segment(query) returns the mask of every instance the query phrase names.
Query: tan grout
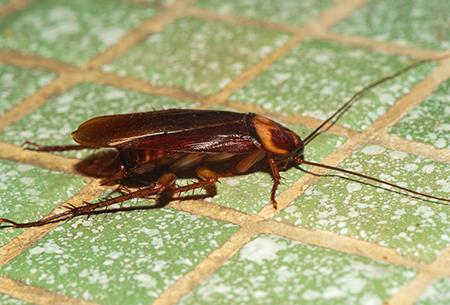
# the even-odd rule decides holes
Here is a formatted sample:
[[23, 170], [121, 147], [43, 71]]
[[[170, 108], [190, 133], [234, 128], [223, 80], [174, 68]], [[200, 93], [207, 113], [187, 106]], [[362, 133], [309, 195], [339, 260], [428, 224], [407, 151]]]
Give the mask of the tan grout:
[[376, 143], [388, 148], [401, 151], [420, 156], [425, 157], [431, 160], [450, 163], [450, 149], [439, 149], [429, 144], [414, 142], [407, 140], [401, 138], [394, 135], [378, 134], [370, 140], [371, 142]]
[[[265, 108], [255, 104], [233, 101], [226, 101], [223, 105], [230, 108], [243, 112], [253, 112], [267, 116], [273, 119], [293, 124], [302, 125], [311, 128], [315, 128], [320, 125], [324, 121], [309, 116], [305, 116], [300, 114], [296, 114], [280, 113], [270, 111]], [[360, 133], [349, 128], [336, 124], [326, 131], [330, 133], [347, 137], [351, 137], [355, 136]]]
[[424, 264], [400, 255], [393, 249], [368, 242], [322, 230], [313, 229], [309, 229], [271, 220], [262, 223], [261, 231], [285, 237], [297, 241], [315, 246], [334, 250], [345, 253], [369, 258], [391, 264], [421, 270], [428, 270], [428, 266]]
[[276, 31], [281, 31], [291, 33], [296, 33], [303, 32], [306, 34], [305, 28], [279, 23], [269, 21], [259, 20], [247, 17], [234, 15], [224, 14], [215, 12], [205, 9], [197, 7], [190, 7], [185, 13], [186, 15], [195, 17], [200, 18], [204, 20], [217, 21], [230, 24], [237, 24], [246, 26], [250, 26], [258, 28], [263, 28]]
[[399, 121], [404, 116], [431, 94], [438, 86], [450, 77], [450, 59], [447, 59], [440, 62], [437, 68], [432, 71], [426, 78], [414, 86], [409, 92], [409, 93], [400, 98], [386, 113], [370, 126], [366, 131], [367, 134], [383, 133], [387, 133], [389, 128]]
[[36, 69], [43, 69], [51, 71], [57, 73], [62, 74], [67, 73], [69, 74], [74, 73], [78, 73], [83, 70], [80, 68], [67, 63], [60, 62], [56, 60], [42, 57], [36, 55], [26, 54], [21, 53], [17, 51], [3, 50], [0, 49], [0, 62], [17, 66]]
[[0, 132], [9, 125], [21, 119], [25, 116], [37, 109], [48, 101], [48, 99], [57, 94], [64, 91], [78, 83], [78, 79], [74, 77], [68, 75], [64, 75], [57, 78], [48, 84], [42, 87], [33, 94], [25, 99], [7, 112], [7, 113], [2, 116], [2, 120], [0, 122]]
[[244, 227], [235, 233], [219, 248], [210, 253], [207, 258], [206, 258], [191, 271], [187, 273], [164, 291], [152, 304], [155, 305], [167, 305], [176, 304], [180, 299], [191, 291], [204, 280], [216, 271], [237, 252], [244, 245], [250, 240], [251, 236], [249, 233], [250, 227]]
[[218, 93], [211, 96], [207, 99], [207, 103], [212, 104], [221, 104], [225, 103], [232, 94], [237, 90], [244, 86], [252, 80], [259, 74], [267, 69], [275, 62], [288, 53], [298, 45], [302, 41], [307, 37], [301, 34], [298, 34], [293, 36], [281, 47], [277, 49], [261, 60], [261, 61], [244, 71], [234, 79], [231, 81], [221, 90]]
[[47, 169], [52, 170], [75, 174], [79, 174], [78, 173], [75, 168], [76, 164], [81, 161], [77, 159], [73, 159], [58, 155], [54, 154], [27, 150], [13, 144], [8, 143], [0, 141], [0, 159], [4, 159], [28, 164]]
[[4, 18], [14, 13], [23, 9], [28, 5], [34, 1], [32, 0], [10, 0], [4, 4], [0, 7], [0, 19]]
[[[258, 216], [268, 219], [274, 216], [291, 204], [294, 200], [302, 195], [307, 189], [322, 177], [309, 174], [305, 174], [288, 188], [277, 196], [278, 209], [274, 210], [272, 206], [268, 205], [261, 210], [258, 214]], [[364, 137], [361, 133], [361, 135], [349, 139], [334, 152], [325, 157], [320, 163], [336, 166], [344, 160], [364, 143]], [[329, 171], [322, 168], [315, 168], [310, 171], [317, 174], [324, 174]]]
[[84, 74], [83, 81], [109, 85], [154, 95], [165, 96], [185, 101], [196, 102], [200, 102], [206, 100], [206, 97], [198, 93], [187, 91], [181, 88], [155, 85], [148, 83], [148, 82], [131, 77], [125, 76], [120, 76], [115, 74], [98, 71], [90, 71]]
[[[41, 239], [55, 228], [62, 223], [54, 223], [43, 226], [34, 227], [27, 229], [0, 248], [0, 266], [4, 265], [19, 255]], [[83, 205], [85, 201], [90, 201], [98, 197], [104, 190], [97, 181], [92, 181], [81, 189], [73, 196], [56, 207], [49, 215], [53, 215], [65, 211], [63, 206], [66, 202], [70, 202], [74, 206], [79, 206]]]
[[340, 0], [337, 4], [326, 10], [320, 15], [315, 19], [314, 19], [312, 23], [312, 27], [316, 27], [318, 26], [322, 28], [328, 29], [332, 27], [344, 19], [349, 16], [355, 11], [366, 4], [369, 0]]
[[186, 212], [201, 216], [208, 217], [217, 220], [227, 222], [238, 225], [243, 226], [253, 222], [257, 222], [263, 220], [262, 218], [255, 215], [250, 215], [237, 210], [201, 200], [188, 200], [184, 201], [175, 201], [171, 202], [168, 206], [175, 209]]
[[428, 266], [427, 270], [423, 270], [414, 278], [401, 287], [401, 288], [396, 294], [386, 301], [386, 304], [391, 305], [411, 305], [415, 304], [417, 300], [433, 282], [441, 278], [448, 277], [450, 276], [450, 246], [439, 254], [437, 259]]
[[98, 69], [103, 65], [112, 61], [119, 56], [123, 54], [136, 45], [151, 34], [159, 31], [166, 25], [182, 14], [184, 8], [188, 5], [189, 1], [187, 0], [179, 0], [176, 1], [160, 14], [152, 17], [140, 24], [137, 28], [123, 36], [119, 41], [96, 57], [88, 62], [85, 66], [91, 69]]
[[0, 292], [8, 295], [12, 297], [32, 304], [41, 305], [59, 305], [63, 304], [72, 305], [96, 305], [97, 303], [75, 299], [68, 296], [55, 293], [48, 291], [38, 287], [33, 286], [14, 280], [3, 277], [0, 277]]
[[[233, 92], [243, 87], [261, 73], [270, 67], [274, 63], [292, 50], [301, 42], [314, 32], [322, 32], [347, 16], [353, 10], [365, 3], [365, 0], [344, 0], [333, 6], [324, 12], [317, 18], [317, 22], [314, 21], [304, 26], [304, 30], [300, 30], [294, 35], [281, 47], [277, 49], [261, 60], [261, 61], [244, 71], [229, 83], [221, 90], [216, 94], [212, 96], [206, 101], [211, 104], [222, 104], [226, 102]], [[217, 15], [216, 14], [217, 18], [223, 18]], [[211, 17], [211, 13], [207, 16]]]
[[326, 32], [318, 34], [316, 38], [324, 40], [358, 47], [370, 50], [376, 51], [380, 51], [391, 54], [395, 54], [403, 56], [407, 56], [422, 60], [425, 60], [437, 58], [441, 56], [442, 52], [431, 50], [414, 48], [407, 46], [403, 46], [395, 43], [378, 41], [370, 38], [358, 36], [348, 36], [344, 34]]
[[427, 272], [419, 272], [418, 275], [401, 287], [399, 291], [383, 303], [383, 305], [411, 305], [415, 304], [419, 297], [423, 294], [426, 289], [436, 278], [434, 274]]

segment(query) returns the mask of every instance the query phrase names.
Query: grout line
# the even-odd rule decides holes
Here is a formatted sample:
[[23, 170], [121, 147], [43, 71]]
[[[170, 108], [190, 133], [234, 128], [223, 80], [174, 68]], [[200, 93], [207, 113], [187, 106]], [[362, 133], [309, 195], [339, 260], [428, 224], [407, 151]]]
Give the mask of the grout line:
[[135, 46], [149, 35], [159, 31], [167, 24], [171, 22], [182, 14], [184, 8], [189, 4], [189, 0], [179, 0], [176, 1], [160, 14], [152, 17], [143, 22], [136, 28], [133, 31], [129, 32], [116, 43], [88, 62], [84, 67], [92, 69], [98, 69], [103, 65], [114, 60], [116, 58], [123, 54]]
[[377, 143], [388, 148], [401, 151], [420, 156], [425, 157], [431, 160], [442, 162], [450, 163], [450, 149], [439, 149], [429, 144], [409, 141], [394, 135], [380, 133], [372, 138], [371, 142]]
[[183, 201], [174, 201], [169, 203], [168, 207], [196, 215], [207, 217], [217, 220], [227, 222], [241, 226], [244, 226], [250, 223], [257, 222], [263, 220], [263, 219], [255, 215], [250, 215], [240, 211], [202, 200], [187, 200]]
[[419, 272], [416, 277], [415, 277], [400, 288], [398, 292], [385, 301], [383, 304], [388, 305], [411, 305], [415, 304], [420, 297], [428, 286], [434, 281], [435, 277], [432, 273], [426, 272]]
[[445, 249], [439, 254], [437, 259], [429, 265], [428, 270], [423, 270], [414, 278], [401, 287], [399, 291], [393, 296], [388, 300], [384, 303], [391, 305], [411, 305], [415, 304], [418, 299], [433, 282], [440, 278], [449, 277], [450, 275], [450, 270], [449, 266], [450, 262], [450, 247]]
[[256, 64], [252, 66], [245, 70], [235, 78], [231, 81], [222, 89], [217, 93], [211, 96], [207, 99], [207, 103], [211, 105], [216, 104], [222, 104], [226, 102], [235, 91], [243, 87], [252, 80], [258, 75], [263, 72], [267, 69], [273, 64], [293, 49], [302, 41], [307, 37], [302, 34], [298, 34], [293, 36], [281, 47], [275, 50]]
[[[267, 219], [271, 218], [288, 206], [297, 198], [301, 196], [308, 188], [318, 181], [322, 177], [309, 174], [305, 174], [288, 188], [277, 196], [278, 207], [277, 211], [273, 209], [272, 205], [269, 204], [262, 209], [257, 215], [263, 218]], [[363, 145], [365, 137], [362, 134], [360, 135], [349, 139], [334, 152], [330, 154], [321, 161], [322, 163], [336, 166], [349, 156], [353, 152]], [[311, 172], [319, 174], [324, 174], [330, 171], [323, 168], [316, 168], [311, 170]]]
[[[324, 159], [323, 163], [336, 166], [360, 146], [365, 143], [371, 143], [372, 139], [376, 139], [378, 135], [384, 132], [391, 126], [429, 95], [447, 78], [446, 74], [450, 74], [450, 60], [447, 60], [433, 71], [423, 80], [414, 86], [409, 93], [399, 99], [387, 112], [377, 119], [374, 123], [361, 133], [355, 137], [351, 138], [334, 152]], [[258, 214], [265, 218], [270, 218], [290, 204], [293, 200], [301, 195], [310, 185], [316, 181], [319, 177], [303, 177], [289, 188], [280, 194], [278, 201], [279, 209], [275, 212], [271, 206], [267, 206]], [[325, 173], [329, 170], [319, 169], [314, 169], [313, 172], [318, 173]]]
[[0, 19], [5, 18], [10, 15], [25, 8], [25, 7], [33, 2], [33, 0], [11, 0], [1, 6], [0, 7]]
[[293, 49], [301, 42], [309, 36], [306, 33], [322, 32], [344, 18], [354, 10], [364, 4], [366, 0], [344, 0], [324, 12], [317, 18], [317, 21], [313, 21], [306, 25], [304, 30], [300, 31], [289, 39], [284, 45], [271, 53], [256, 64], [244, 71], [229, 83], [221, 90], [208, 98], [207, 102], [211, 104], [222, 104], [226, 102], [235, 90], [243, 87], [252, 80]]
[[21, 119], [38, 108], [43, 105], [47, 102], [49, 98], [75, 85], [78, 81], [76, 77], [72, 77], [68, 75], [64, 75], [57, 78], [48, 84], [44, 86], [39, 89], [33, 94], [24, 99], [24, 100], [15, 106], [2, 116], [2, 120], [0, 122], [0, 132], [9, 125]]
[[344, 34], [326, 32], [318, 34], [316, 38], [323, 40], [354, 46], [370, 50], [376, 51], [380, 51], [391, 54], [395, 54], [403, 56], [413, 57], [414, 58], [423, 60], [432, 59], [440, 57], [443, 53], [439, 51], [424, 49], [414, 48], [407, 46], [403, 46], [395, 43], [389, 42], [378, 41], [370, 38], [358, 36], [348, 36]]
[[402, 97], [381, 117], [369, 127], [367, 129], [366, 134], [387, 133], [388, 129], [419, 104], [436, 90], [439, 86], [442, 83], [450, 77], [450, 59], [442, 61], [426, 78], [414, 86], [407, 94]]
[[27, 68], [42, 69], [61, 74], [68, 73], [68, 74], [75, 73], [84, 71], [82, 69], [76, 66], [66, 63], [61, 62], [56, 60], [46, 58], [35, 55], [28, 54], [24, 54], [17, 51], [12, 51], [8, 50], [0, 49], [0, 62]]
[[[340, 33], [329, 32], [314, 24], [307, 26], [299, 26], [267, 21], [258, 20], [248, 17], [224, 14], [197, 7], [192, 7], [185, 14], [197, 17], [207, 20], [211, 20], [234, 24], [239, 24], [245, 26], [261, 27], [271, 30], [282, 31], [287, 33], [298, 34], [311, 38], [324, 40], [362, 48], [373, 51], [381, 51], [392, 54], [413, 57], [417, 59], [431, 59], [439, 57], [445, 54], [444, 52], [428, 49], [415, 48], [398, 44], [394, 42], [385, 42], [366, 37], [358, 36], [352, 36]], [[353, 5], [359, 6], [364, 4], [364, 1], [355, 1]], [[337, 22], [326, 21], [332, 26]], [[333, 19], [340, 16], [332, 16]]]
[[8, 295], [14, 298], [27, 302], [34, 304], [41, 305], [58, 305], [62, 304], [73, 305], [96, 305], [97, 303], [75, 299], [68, 296], [51, 292], [38, 287], [31, 286], [15, 280], [3, 277], [0, 277], [0, 292]]
[[328, 29], [352, 14], [355, 11], [366, 4], [369, 0], [341, 0], [335, 5], [324, 11], [323, 13], [313, 20], [312, 25], [313, 29], [318, 26], [322, 28]]
[[268, 21], [260, 20], [243, 16], [227, 14], [218, 13], [210, 10], [198, 7], [190, 7], [185, 13], [186, 15], [203, 19], [203, 20], [216, 21], [231, 24], [236, 24], [258, 28], [264, 28], [269, 30], [280, 31], [296, 34], [300, 32], [307, 34], [304, 27], [296, 26]]
[[[299, 114], [280, 113], [272, 112], [258, 105], [249, 103], [230, 101], [224, 102], [224, 106], [240, 111], [245, 112], [253, 112], [267, 116], [274, 119], [288, 123], [300, 125], [311, 128], [315, 128], [320, 125], [323, 121], [310, 116], [306, 116]], [[359, 134], [359, 132], [349, 128], [336, 124], [326, 131], [330, 133], [347, 137], [351, 137], [355, 136]]]
[[[61, 222], [54, 223], [43, 226], [29, 228], [23, 231], [22, 233], [11, 240], [6, 244], [0, 248], [0, 266], [4, 265], [19, 255], [24, 251], [40, 240], [55, 228], [61, 224]], [[85, 201], [91, 201], [100, 195], [104, 190], [97, 181], [92, 181], [82, 188], [73, 196], [55, 207], [47, 216], [53, 215], [57, 213], [65, 211], [64, 204], [68, 202], [75, 206], [79, 206], [83, 205]]]
[[190, 292], [204, 280], [216, 271], [237, 252], [251, 239], [250, 228], [247, 226], [242, 228], [231, 236], [221, 247], [213, 251], [191, 271], [187, 273], [164, 291], [152, 304], [155, 305], [164, 305], [175, 304], [184, 296]]
[[381, 246], [370, 242], [336, 234], [328, 231], [300, 227], [272, 220], [262, 223], [262, 232], [270, 233], [288, 238], [288, 239], [315, 246], [333, 250], [353, 255], [369, 258], [391, 264], [422, 270], [428, 270], [428, 266], [424, 264], [400, 255], [394, 250], [390, 248]]
[[206, 100], [206, 97], [198, 93], [187, 91], [181, 88], [155, 85], [142, 80], [127, 76], [120, 76], [116, 74], [98, 71], [90, 71], [83, 74], [83, 81], [101, 84], [108, 85], [149, 94], [170, 97], [186, 101], [199, 102]]
[[5, 142], [0, 141], [0, 158], [13, 161], [29, 164], [42, 168], [64, 172], [74, 174], [79, 174], [75, 168], [75, 167], [81, 160], [69, 158], [55, 154], [40, 152], [24, 149], [16, 145]]

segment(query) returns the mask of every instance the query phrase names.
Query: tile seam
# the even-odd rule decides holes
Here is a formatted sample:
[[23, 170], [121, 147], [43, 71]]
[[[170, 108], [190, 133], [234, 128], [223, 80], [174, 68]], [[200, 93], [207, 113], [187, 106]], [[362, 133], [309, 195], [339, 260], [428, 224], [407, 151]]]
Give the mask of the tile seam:
[[[0, 266], [3, 266], [39, 241], [54, 229], [65, 222], [57, 222], [59, 223], [54, 223], [43, 226], [28, 228], [0, 248]], [[63, 206], [64, 204], [69, 202], [75, 206], [82, 206], [84, 201], [91, 201], [100, 195], [104, 190], [96, 180], [90, 182], [83, 187], [71, 197], [57, 205], [55, 207], [47, 216], [53, 215], [57, 213], [65, 210]]]
[[2, 19], [7, 17], [12, 14], [25, 8], [34, 1], [32, 0], [11, 0], [0, 6], [0, 19]]
[[149, 35], [153, 33], [158, 32], [175, 19], [182, 15], [183, 8], [184, 8], [189, 4], [190, 0], [179, 0], [174, 2], [171, 6], [165, 8], [162, 13], [150, 17], [142, 22], [134, 29], [126, 33], [121, 39], [89, 61], [81, 67], [92, 69], [100, 69], [105, 64], [114, 60], [138, 44]]
[[2, 116], [2, 120], [0, 122], [0, 132], [8, 126], [18, 121], [24, 117], [40, 107], [50, 100], [50, 97], [54, 96], [60, 93], [65, 91], [74, 86], [78, 83], [78, 79], [70, 76], [65, 75], [63, 76], [57, 76], [54, 80], [40, 88], [31, 95], [25, 98], [20, 102], [14, 106]]
[[14, 298], [27, 302], [38, 305], [58, 305], [62, 304], [73, 305], [97, 305], [97, 303], [76, 299], [66, 295], [58, 294], [49, 291], [38, 287], [25, 284], [19, 281], [4, 277], [0, 277], [0, 292], [8, 295]]

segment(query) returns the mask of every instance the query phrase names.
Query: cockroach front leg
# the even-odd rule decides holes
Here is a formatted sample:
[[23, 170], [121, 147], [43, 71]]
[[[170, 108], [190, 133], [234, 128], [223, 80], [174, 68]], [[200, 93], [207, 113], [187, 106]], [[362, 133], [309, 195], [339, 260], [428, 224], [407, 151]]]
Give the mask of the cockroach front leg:
[[276, 163], [272, 155], [271, 154], [267, 154], [267, 159], [269, 166], [270, 167], [273, 180], [273, 184], [271, 192], [271, 202], [275, 210], [277, 209], [277, 203], [276, 199], [275, 199], [278, 186], [280, 182], [280, 176], [278, 168]]
[[104, 200], [94, 204], [90, 203], [79, 207], [70, 207], [67, 211], [46, 217], [35, 222], [19, 223], [4, 218], [0, 218], [0, 223], [5, 223], [6, 225], [0, 226], [0, 228], [12, 227], [13, 228], [22, 228], [46, 225], [47, 224], [63, 221], [82, 215], [89, 215], [99, 208], [103, 208], [135, 198], [145, 198], [154, 195], [158, 195], [169, 189], [175, 185], [176, 177], [173, 173], [163, 174], [160, 179], [152, 185], [135, 191], [123, 194], [117, 197]]

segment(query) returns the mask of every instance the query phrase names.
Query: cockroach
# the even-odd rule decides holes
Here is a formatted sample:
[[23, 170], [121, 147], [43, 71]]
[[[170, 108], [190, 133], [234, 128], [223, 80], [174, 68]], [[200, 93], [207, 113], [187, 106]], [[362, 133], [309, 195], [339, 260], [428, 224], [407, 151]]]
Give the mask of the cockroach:
[[[33, 222], [19, 223], [6, 219], [0, 219], [0, 223], [5, 223], [4, 227], [19, 228], [37, 226], [69, 219], [79, 215], [88, 215], [99, 209], [134, 198], [144, 198], [155, 196], [180, 194], [187, 191], [215, 186], [219, 178], [244, 174], [257, 165], [265, 164], [274, 180], [270, 194], [270, 202], [277, 210], [276, 194], [280, 179], [279, 170], [290, 166], [309, 165], [341, 172], [390, 186], [414, 195], [445, 202], [450, 200], [416, 191], [356, 172], [333, 166], [309, 161], [304, 159], [304, 148], [317, 136], [332, 126], [341, 115], [368, 90], [382, 83], [394, 78], [427, 61], [427, 60], [414, 63], [393, 74], [368, 85], [354, 95], [333, 114], [303, 139], [293, 131], [266, 117], [255, 113], [242, 113], [226, 111], [187, 109], [175, 109], [95, 117], [81, 124], [72, 134], [73, 140], [79, 144], [60, 146], [37, 146], [35, 150], [49, 152], [88, 149], [111, 148], [116, 149], [120, 165], [119, 169], [109, 180], [120, 181], [128, 177], [148, 174], [156, 171], [162, 174], [147, 186], [135, 191], [121, 191], [121, 195], [95, 203], [88, 203], [78, 207], [70, 206], [67, 211]], [[198, 178], [196, 182], [182, 186], [176, 186], [177, 173], [192, 169]], [[213, 170], [219, 164], [229, 165], [219, 170]]]

